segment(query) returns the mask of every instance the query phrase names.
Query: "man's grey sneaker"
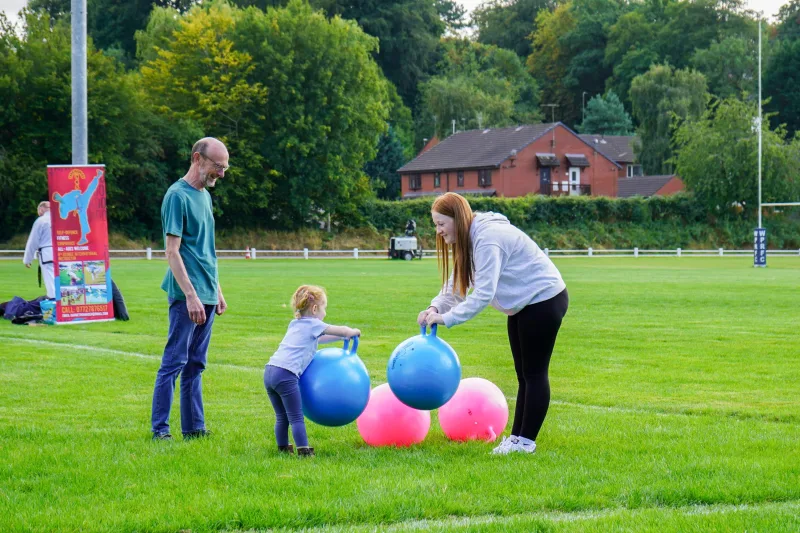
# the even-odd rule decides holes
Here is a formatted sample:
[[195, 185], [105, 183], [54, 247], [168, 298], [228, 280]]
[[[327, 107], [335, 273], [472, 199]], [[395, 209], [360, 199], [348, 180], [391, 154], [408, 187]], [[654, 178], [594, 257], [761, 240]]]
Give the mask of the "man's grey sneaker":
[[197, 438], [205, 437], [209, 437], [213, 434], [210, 430], [202, 429], [203, 430], [192, 431], [194, 432], [183, 433], [183, 440], [189, 440]]
[[169, 441], [173, 440], [172, 434], [168, 433], [154, 433], [152, 437], [153, 442], [154, 441]]
[[518, 440], [516, 436], [510, 435], [502, 440], [500, 444], [492, 450], [491, 454], [506, 454], [510, 452], [512, 447]]

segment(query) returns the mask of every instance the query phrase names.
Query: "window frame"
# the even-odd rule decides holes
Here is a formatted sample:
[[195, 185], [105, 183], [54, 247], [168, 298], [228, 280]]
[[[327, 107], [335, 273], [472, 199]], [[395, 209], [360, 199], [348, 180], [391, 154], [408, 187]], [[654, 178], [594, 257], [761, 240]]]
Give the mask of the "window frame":
[[492, 169], [479, 169], [478, 172], [478, 185], [481, 187], [488, 187], [492, 185]]

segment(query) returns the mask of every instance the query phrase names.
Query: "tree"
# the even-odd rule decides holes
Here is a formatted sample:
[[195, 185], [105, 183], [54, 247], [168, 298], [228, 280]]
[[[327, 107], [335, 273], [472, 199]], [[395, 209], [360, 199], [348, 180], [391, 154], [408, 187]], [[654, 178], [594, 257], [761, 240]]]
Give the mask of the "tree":
[[206, 134], [221, 138], [229, 147], [232, 168], [226, 175], [225, 186], [215, 189], [216, 207], [224, 213], [222, 224], [231, 226], [260, 225], [292, 229], [331, 213], [347, 217], [370, 193], [368, 180], [361, 168], [375, 156], [378, 139], [385, 130], [390, 108], [387, 84], [371, 56], [377, 47], [377, 40], [365, 34], [354, 22], [336, 18], [330, 20], [301, 0], [293, 0], [285, 8], [241, 10], [218, 1], [193, 8], [181, 20], [179, 31], [172, 33], [167, 47], [141, 68], [145, 88], [167, 118], [197, 123]]
[[[746, 103], [731, 97], [712, 104], [698, 120], [686, 120], [675, 132], [676, 169], [688, 188], [713, 211], [725, 211], [734, 204], [743, 206], [745, 215], [755, 216], [758, 202], [757, 167], [757, 105], [753, 102]], [[787, 142], [787, 131], [782, 128], [771, 130], [765, 120], [762, 134], [763, 152], [763, 199], [766, 203], [800, 198], [800, 181], [797, 177], [796, 170], [800, 164], [800, 141]]]
[[404, 156], [403, 145], [390, 127], [386, 134], [381, 137], [378, 145], [376, 158], [366, 164], [363, 171], [370, 177], [372, 188], [380, 199], [392, 200], [400, 198], [401, 184], [400, 176], [397, 171], [408, 159]]
[[742, 0], [647, 0], [636, 4], [633, 10], [622, 15], [610, 29], [605, 55], [606, 64], [613, 68], [613, 75], [606, 83], [606, 87], [615, 91], [626, 105], [629, 101], [629, 91], [633, 78], [648, 71], [653, 63], [668, 63], [679, 69], [688, 68], [696, 51], [706, 49], [714, 42], [719, 42], [730, 36], [752, 34], [752, 21], [748, 16]]
[[789, 135], [793, 135], [800, 130], [800, 0], [796, 0], [782, 7], [779, 13], [778, 38], [764, 74], [765, 97], [771, 98], [765, 108], [771, 112], [771, 122], [775, 127], [779, 124], [785, 124]]
[[784, 3], [777, 14], [778, 24], [778, 37], [792, 39], [800, 37], [800, 22], [797, 17], [800, 17], [800, 0], [790, 0]]
[[[47, 14], [27, 12], [20, 35], [5, 23], [0, 23], [0, 70], [6, 74], [0, 78], [0, 99], [7, 104], [0, 108], [0, 239], [28, 228], [38, 202], [47, 198], [46, 165], [65, 164], [71, 160], [71, 144], [70, 27], [64, 20], [51, 21]], [[90, 42], [87, 48], [89, 162], [105, 164], [109, 226], [113, 230], [123, 229], [131, 235], [151, 235], [159, 220], [159, 207], [152, 197], [163, 192], [175, 176], [174, 155], [195, 133], [161, 120], [151, 111], [136, 73], [126, 73], [114, 59], [94, 49]]]
[[701, 115], [705, 109], [708, 98], [706, 81], [703, 75], [696, 71], [675, 69], [669, 65], [653, 65], [647, 73], [634, 78], [630, 92], [634, 116], [639, 122], [638, 133], [641, 139], [641, 146], [635, 147], [637, 158], [642, 164], [645, 174], [668, 174], [673, 172], [671, 142], [671, 137], [674, 129], [681, 121], [695, 119]]
[[632, 135], [633, 127], [630, 115], [626, 112], [622, 103], [618, 97], [612, 90], [605, 95], [598, 95], [590, 99], [586, 108], [586, 117], [578, 128], [578, 132], [602, 135]]
[[461, 39], [449, 39], [444, 44], [444, 57], [439, 66], [440, 74], [421, 86], [422, 100], [419, 114], [423, 117], [435, 117], [435, 130], [423, 136], [429, 137], [434, 134], [444, 138], [452, 132], [452, 120], [456, 120], [457, 129], [466, 129], [484, 127], [498, 127], [518, 123], [528, 123], [540, 120], [538, 87], [535, 81], [526, 71], [520, 59], [513, 52]]
[[151, 12], [146, 28], [139, 30], [135, 33], [135, 39], [137, 44], [136, 55], [136, 59], [141, 63], [146, 63], [157, 59], [160, 51], [168, 48], [173, 38], [173, 33], [181, 29], [181, 17], [179, 12], [172, 8], [156, 8]]
[[730, 36], [720, 42], [715, 41], [706, 49], [696, 50], [690, 63], [707, 77], [710, 92], [721, 99], [757, 95], [758, 61], [757, 36], [746, 38], [738, 36]]
[[[610, 28], [629, 7], [627, 3], [620, 0], [573, 0], [567, 5], [574, 22], [573, 26], [557, 40], [564, 51], [564, 57], [570, 57], [566, 70], [566, 78], [562, 81], [572, 100], [571, 109], [579, 109], [584, 91], [590, 94], [602, 94], [605, 89], [605, 81], [612, 73], [612, 69], [604, 62], [605, 48]], [[577, 113], [569, 115], [562, 113], [562, 120], [569, 124], [577, 124], [582, 117]]]
[[652, 41], [657, 32], [660, 21], [648, 13], [644, 13], [640, 10], [635, 10], [621, 16], [610, 30], [608, 43], [605, 50], [605, 63], [612, 67], [612, 76], [606, 80], [606, 88], [613, 91], [620, 96], [624, 103], [630, 104], [629, 93], [632, 80], [637, 76], [648, 71], [653, 64], [658, 62], [660, 58], [660, 52]]
[[312, 6], [323, 10], [329, 17], [339, 16], [344, 19], [355, 20], [366, 33], [379, 39], [379, 44], [374, 51], [374, 55], [384, 74], [396, 87], [405, 104], [410, 107], [414, 106], [418, 97], [418, 86], [432, 74], [439, 57], [439, 40], [448, 25], [440, 16], [444, 15], [452, 19], [456, 16], [455, 11], [448, 15], [446, 2], [427, 0], [399, 0], [395, 1], [377, 0], [312, 0]]
[[[121, 2], [117, 0], [87, 0], [87, 33], [93, 40], [96, 48], [111, 51], [130, 66], [136, 54], [136, 45], [135, 36], [136, 32], [145, 28], [153, 6], [173, 9], [179, 12], [185, 12], [193, 4], [195, 0], [127, 0]], [[71, 8], [71, 0], [30, 0], [29, 7], [32, 11], [47, 12], [53, 21], [60, 18], [69, 19]]]
[[472, 14], [472, 22], [477, 28], [477, 40], [481, 43], [511, 50], [523, 59], [528, 57], [531, 52], [531, 43], [529, 37], [539, 26], [536, 18], [540, 13], [550, 11], [556, 7], [558, 0], [487, 0], [477, 7]]
[[466, 13], [466, 8], [457, 1], [453, 0], [435, 0], [435, 5], [439, 16], [445, 24], [447, 29], [451, 33], [455, 33], [468, 25], [465, 19]]
[[557, 104], [560, 118], [567, 117], [577, 117], [580, 113], [580, 100], [576, 101], [574, 95], [571, 91], [573, 87], [569, 80], [568, 67], [571, 57], [561, 45], [561, 36], [572, 30], [576, 25], [568, 4], [561, 4], [553, 11], [541, 11], [537, 17], [536, 24], [538, 29], [533, 35], [533, 52], [527, 57], [527, 66], [530, 72], [542, 87], [541, 102], [549, 104]]

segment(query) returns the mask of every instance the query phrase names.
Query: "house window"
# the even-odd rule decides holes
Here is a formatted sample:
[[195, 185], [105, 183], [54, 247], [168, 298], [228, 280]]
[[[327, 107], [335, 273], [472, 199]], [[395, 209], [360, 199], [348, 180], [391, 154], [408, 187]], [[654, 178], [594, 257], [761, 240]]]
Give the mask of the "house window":
[[457, 174], [457, 186], [460, 187], [464, 187], [464, 172], [460, 170]]
[[439, 171], [434, 174], [434, 188], [439, 188], [440, 186], [441, 180]]
[[642, 176], [642, 166], [640, 165], [634, 165], [630, 164], [628, 165], [627, 166], [627, 177], [630, 178], [636, 176]]
[[479, 186], [483, 187], [487, 187], [492, 185], [492, 174], [491, 169], [483, 169], [478, 171], [478, 182]]
[[421, 175], [417, 174], [411, 174], [409, 177], [409, 186], [410, 190], [417, 190], [421, 189]]

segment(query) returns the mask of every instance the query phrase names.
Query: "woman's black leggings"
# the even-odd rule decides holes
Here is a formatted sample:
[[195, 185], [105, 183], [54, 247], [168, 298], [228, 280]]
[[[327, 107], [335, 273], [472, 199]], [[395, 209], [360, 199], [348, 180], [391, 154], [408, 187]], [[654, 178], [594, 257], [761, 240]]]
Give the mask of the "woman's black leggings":
[[508, 318], [508, 335], [519, 385], [516, 406], [511, 434], [535, 440], [545, 419], [550, 401], [550, 390], [548, 374], [548, 368], [558, 332], [568, 308], [568, 294], [566, 289], [551, 299], [527, 306], [518, 313]]

